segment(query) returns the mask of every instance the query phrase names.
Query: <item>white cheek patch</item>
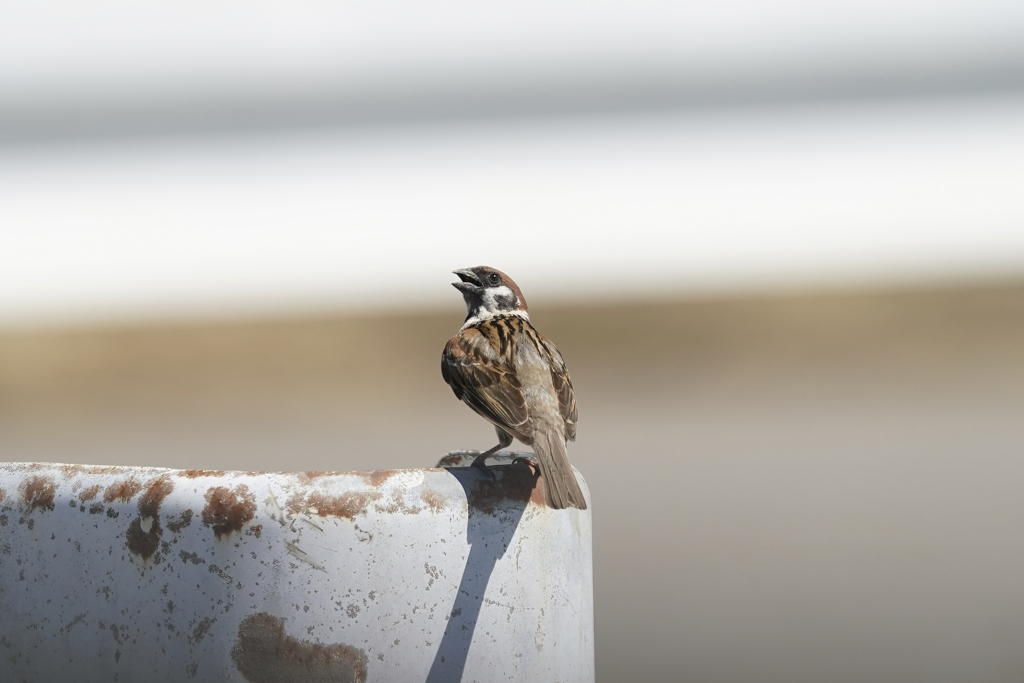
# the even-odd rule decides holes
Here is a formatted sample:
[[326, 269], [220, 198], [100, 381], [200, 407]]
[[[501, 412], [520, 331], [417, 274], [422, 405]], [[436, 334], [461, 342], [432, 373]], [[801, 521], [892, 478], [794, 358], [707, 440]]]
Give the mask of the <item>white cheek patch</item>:
[[529, 320], [528, 316], [524, 310], [511, 310], [508, 306], [517, 306], [521, 303], [518, 297], [509, 287], [503, 285], [497, 287], [487, 288], [482, 292], [481, 301], [475, 305], [467, 302], [467, 318], [462, 328], [463, 329], [480, 322], [498, 316], [514, 315]]
[[499, 297], [507, 301], [511, 301], [513, 306], [519, 303], [518, 298], [509, 287], [503, 285], [499, 287], [488, 288], [484, 290], [484, 307], [491, 311], [499, 310], [500, 307], [498, 301]]

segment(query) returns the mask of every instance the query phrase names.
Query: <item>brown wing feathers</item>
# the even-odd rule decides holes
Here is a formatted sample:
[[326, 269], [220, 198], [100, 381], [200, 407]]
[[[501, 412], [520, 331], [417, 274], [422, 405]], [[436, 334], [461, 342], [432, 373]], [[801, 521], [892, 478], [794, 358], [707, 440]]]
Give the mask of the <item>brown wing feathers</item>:
[[489, 339], [490, 335], [499, 336], [497, 331], [489, 330], [486, 336], [475, 326], [466, 330], [449, 340], [442, 356], [442, 375], [457, 397], [465, 402], [487, 420], [511, 433], [527, 444], [533, 440], [526, 403], [517, 378], [506, 360], [501, 357]]
[[[557, 509], [568, 507], [586, 508], [586, 502], [567, 458], [564, 439], [575, 440], [577, 412], [573, 387], [563, 359], [553, 344], [517, 315], [489, 319], [465, 329], [449, 341], [442, 356], [442, 375], [457, 396], [482, 416], [534, 448], [545, 485], [545, 497], [548, 505]], [[564, 436], [550, 429], [534, 432], [527, 404], [514, 365], [517, 344], [532, 344], [550, 367], [551, 379], [564, 425]]]

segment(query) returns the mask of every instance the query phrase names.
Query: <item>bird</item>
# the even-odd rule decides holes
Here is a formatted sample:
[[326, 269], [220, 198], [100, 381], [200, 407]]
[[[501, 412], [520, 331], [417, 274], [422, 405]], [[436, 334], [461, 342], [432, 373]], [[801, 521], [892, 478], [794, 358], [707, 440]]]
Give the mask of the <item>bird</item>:
[[514, 438], [533, 448], [544, 485], [545, 503], [553, 509], [575, 508], [583, 510], [588, 506], [568, 459], [566, 441], [575, 441], [578, 415], [574, 390], [563, 358], [553, 343], [534, 328], [530, 321], [527, 303], [518, 285], [505, 273], [488, 265], [452, 271], [461, 281], [451, 284], [464, 295], [467, 314], [459, 332], [448, 341], [442, 354], [441, 366], [442, 376], [457, 398], [495, 426], [499, 443], [476, 457], [472, 466], [487, 470], [485, 459], [512, 443]]

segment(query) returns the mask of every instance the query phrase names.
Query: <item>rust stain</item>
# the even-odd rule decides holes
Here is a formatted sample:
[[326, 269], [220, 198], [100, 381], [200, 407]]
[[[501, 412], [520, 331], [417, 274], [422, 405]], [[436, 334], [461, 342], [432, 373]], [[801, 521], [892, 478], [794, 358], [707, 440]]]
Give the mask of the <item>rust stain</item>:
[[2, 503], [6, 496], [6, 490], [2, 488], [0, 488], [0, 503]]
[[190, 525], [194, 514], [193, 510], [187, 509], [182, 511], [178, 519], [173, 521], [168, 521], [167, 526], [174, 533], [179, 533], [184, 528]]
[[373, 487], [379, 487], [392, 477], [400, 473], [400, 470], [375, 470], [368, 472], [360, 473], [360, 476], [369, 484]]
[[207, 504], [202, 512], [203, 524], [212, 527], [218, 539], [233, 532], [238, 531], [255, 516], [256, 510], [255, 496], [246, 485], [240, 484], [233, 490], [223, 487], [217, 487], [209, 489], [205, 496]]
[[364, 651], [350, 645], [339, 643], [327, 645], [301, 640], [288, 636], [284, 628], [284, 621], [262, 611], [245, 618], [239, 626], [237, 641], [231, 651], [231, 658], [239, 672], [249, 683], [298, 683], [302, 681], [316, 681], [320, 683], [366, 683], [368, 660]]
[[174, 485], [168, 475], [164, 475], [152, 481], [148, 486], [146, 491], [139, 500], [138, 505], [139, 512], [142, 517], [151, 517], [156, 518], [159, 512], [159, 508], [165, 498], [173, 491]]
[[422, 508], [411, 508], [405, 505], [403, 498], [403, 492], [399, 490], [392, 491], [390, 500], [377, 506], [377, 510], [390, 514], [394, 514], [399, 512], [403, 512], [407, 514], [414, 514], [420, 511]]
[[190, 470], [185, 470], [178, 473], [182, 476], [191, 479], [206, 477], [216, 477], [223, 476], [227, 472], [222, 470], [210, 470], [192, 469]]
[[130, 524], [126, 536], [126, 545], [131, 552], [139, 556], [145, 561], [152, 557], [158, 549], [161, 531], [158, 519], [149, 519], [151, 525], [147, 531], [142, 528], [142, 517], [136, 517]]
[[459, 467], [463, 460], [463, 456], [459, 454], [450, 454], [441, 458], [438, 464], [438, 468], [455, 467]]
[[22, 487], [22, 501], [29, 511], [39, 508], [52, 511], [55, 506], [54, 501], [56, 490], [56, 485], [51, 478], [44, 476], [34, 476], [26, 480]]
[[[145, 561], [154, 556], [159, 548], [162, 531], [159, 520], [159, 508], [166, 496], [170, 494], [174, 486], [168, 475], [163, 475], [150, 482], [138, 502], [139, 516], [132, 520], [126, 533], [126, 545], [131, 552], [138, 555]], [[145, 523], [149, 528], [144, 528]]]
[[80, 495], [79, 500], [83, 503], [87, 502], [94, 499], [98, 494], [101, 488], [101, 485], [93, 485], [83, 490]]
[[85, 470], [82, 465], [72, 464], [65, 464], [59, 468], [64, 478], [69, 479], [84, 472]]
[[440, 493], [432, 489], [424, 488], [420, 494], [420, 496], [425, 505], [435, 512], [440, 512], [446, 507], [447, 501]]
[[311, 512], [321, 517], [334, 516], [350, 519], [365, 513], [368, 505], [381, 497], [377, 491], [359, 492], [346, 492], [336, 496], [330, 496], [315, 491], [303, 496], [297, 493], [288, 500], [286, 505], [292, 514]]
[[121, 466], [80, 466], [83, 473], [90, 473], [98, 475], [117, 474], [130, 474], [132, 469], [132, 468]]
[[123, 502], [129, 502], [142, 488], [141, 483], [132, 476], [122, 482], [110, 484], [104, 492], [103, 499], [105, 503], [110, 503], [116, 500]]

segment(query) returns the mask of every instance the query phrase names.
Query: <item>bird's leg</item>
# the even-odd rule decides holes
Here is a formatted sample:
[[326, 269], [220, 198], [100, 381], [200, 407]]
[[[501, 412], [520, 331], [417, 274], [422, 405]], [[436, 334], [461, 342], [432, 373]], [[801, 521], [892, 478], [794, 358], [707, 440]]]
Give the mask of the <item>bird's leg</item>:
[[473, 461], [472, 466], [483, 470], [489, 474], [494, 479], [495, 475], [488, 467], [485, 462], [487, 458], [493, 455], [502, 449], [510, 446], [513, 440], [512, 436], [500, 428], [495, 427], [499, 439], [499, 443], [490, 449], [478, 455]]
[[473, 467], [481, 469], [490, 474], [493, 478], [494, 476], [489, 467], [485, 463], [486, 459], [508, 445], [500, 443], [499, 444], [486, 451], [479, 454], [473, 461], [472, 466]]

